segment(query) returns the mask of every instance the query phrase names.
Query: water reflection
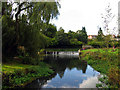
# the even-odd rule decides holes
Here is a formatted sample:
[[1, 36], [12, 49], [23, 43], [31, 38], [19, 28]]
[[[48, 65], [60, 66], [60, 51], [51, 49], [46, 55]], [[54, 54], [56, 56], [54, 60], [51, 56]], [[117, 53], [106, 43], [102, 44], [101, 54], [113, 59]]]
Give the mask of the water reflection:
[[[83, 87], [81, 88], [88, 87], [88, 89], [90, 85], [94, 87], [95, 87], [95, 84], [97, 80], [96, 76], [100, 73], [96, 71], [91, 67], [92, 66], [87, 65], [87, 62], [83, 60], [80, 60], [77, 54], [77, 53], [73, 52], [75, 53], [72, 55], [66, 54], [64, 54], [68, 52], [63, 53], [63, 51], [61, 55], [60, 53], [56, 55], [54, 54], [45, 56], [44, 58], [44, 62], [45, 62], [51, 65], [53, 69], [54, 69], [56, 73], [50, 77], [41, 79], [39, 79], [35, 81], [26, 87], [39, 88], [79, 88]], [[92, 84], [92, 85], [90, 84], [91, 82]]]
[[83, 73], [87, 72], [86, 71], [87, 66], [87, 62], [82, 60], [80, 60], [79, 61], [78, 56], [74, 56], [62, 55], [64, 56], [60, 55], [56, 57], [55, 57], [51, 55], [48, 56], [44, 58], [46, 59], [44, 61], [52, 66], [55, 70], [60, 76], [64, 76], [63, 75], [67, 67], [69, 70], [70, 70], [74, 68], [77, 68], [77, 70], [82, 70]]

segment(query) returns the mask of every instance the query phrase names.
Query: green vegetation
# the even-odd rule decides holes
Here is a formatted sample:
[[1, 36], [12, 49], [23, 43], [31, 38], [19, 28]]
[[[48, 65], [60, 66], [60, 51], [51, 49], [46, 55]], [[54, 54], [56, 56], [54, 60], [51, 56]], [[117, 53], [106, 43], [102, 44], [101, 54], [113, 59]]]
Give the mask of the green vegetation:
[[97, 39], [99, 41], [103, 41], [104, 40], [103, 36], [104, 36], [103, 32], [101, 28], [99, 28]]
[[[109, 82], [109, 87], [115, 88], [120, 86], [120, 81], [118, 77], [120, 77], [120, 63], [118, 59], [118, 53], [119, 49], [115, 48], [117, 49], [108, 49], [104, 48], [106, 49], [91, 49], [82, 51], [82, 59], [86, 60], [88, 63], [89, 64], [96, 70], [98, 71], [102, 74], [106, 74], [108, 77], [108, 81], [107, 78], [100, 79], [101, 83], [103, 80], [107, 85]], [[106, 79], [105, 81], [102, 79]], [[97, 86], [99, 86], [98, 84]]]
[[98, 87], [102, 87], [102, 84], [96, 84], [97, 89]]
[[78, 51], [79, 48], [47, 48], [46, 51]]
[[3, 64], [2, 67], [2, 74], [3, 72], [2, 78], [3, 88], [8, 88], [19, 87], [23, 87], [27, 84], [38, 78], [45, 77], [47, 77], [54, 73], [54, 72], [51, 68], [50, 70], [50, 66], [42, 62], [38, 65], [28, 65], [13, 63], [15, 64]]
[[[96, 39], [92, 40], [89, 40], [87, 44], [93, 46], [95, 48], [104, 48], [109, 47], [109, 48], [114, 46], [115, 47], [120, 47], [119, 41], [111, 40], [109, 39], [110, 37], [111, 36], [107, 37], [109, 36], [104, 36], [104, 39], [106, 40], [100, 41]], [[108, 44], [109, 45], [105, 44], [108, 38], [109, 40]]]

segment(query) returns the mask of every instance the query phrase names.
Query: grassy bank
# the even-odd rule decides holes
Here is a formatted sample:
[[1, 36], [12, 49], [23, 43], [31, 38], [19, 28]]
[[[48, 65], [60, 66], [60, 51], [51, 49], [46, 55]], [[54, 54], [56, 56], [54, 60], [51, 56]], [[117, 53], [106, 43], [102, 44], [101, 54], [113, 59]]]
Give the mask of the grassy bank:
[[[118, 55], [119, 49], [114, 49], [110, 48], [112, 49], [90, 49], [82, 51], [82, 56], [81, 54], [82, 59], [86, 60], [88, 63], [89, 64], [96, 70], [103, 74], [105, 74], [109, 77], [108, 78], [104, 78], [100, 80], [102, 81], [106, 81], [103, 83], [105, 83], [109, 86], [107, 87], [113, 88], [111, 87], [115, 88], [116, 86], [116, 88], [120, 86], [120, 79], [119, 81], [120, 73], [120, 63], [119, 63], [120, 61], [118, 59]], [[103, 80], [104, 79], [106, 80]]]
[[23, 87], [34, 80], [41, 77], [45, 77], [49, 76], [55, 72], [51, 69], [49, 68], [52, 68], [48, 65], [42, 62], [38, 65], [28, 65], [15, 63], [11, 64], [3, 64], [2, 67], [2, 81], [3, 85], [2, 83], [3, 88], [8, 88], [19, 87]]

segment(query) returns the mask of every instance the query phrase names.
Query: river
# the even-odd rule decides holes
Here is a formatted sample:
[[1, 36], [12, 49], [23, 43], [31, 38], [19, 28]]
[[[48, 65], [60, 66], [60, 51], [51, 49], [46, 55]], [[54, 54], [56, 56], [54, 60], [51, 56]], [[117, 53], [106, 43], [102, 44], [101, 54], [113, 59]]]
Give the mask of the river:
[[78, 52], [59, 52], [59, 54], [55, 53], [48, 55], [47, 54], [44, 58], [44, 62], [45, 62], [52, 66], [53, 70], [54, 69], [56, 73], [50, 77], [48, 78], [38, 79], [34, 81], [25, 87], [34, 88], [40, 88], [38, 89], [47, 88], [96, 88], [96, 83], [98, 83], [98, 75], [100, 75], [100, 73], [94, 70], [91, 66], [87, 64], [87, 62], [83, 60], [79, 57]]

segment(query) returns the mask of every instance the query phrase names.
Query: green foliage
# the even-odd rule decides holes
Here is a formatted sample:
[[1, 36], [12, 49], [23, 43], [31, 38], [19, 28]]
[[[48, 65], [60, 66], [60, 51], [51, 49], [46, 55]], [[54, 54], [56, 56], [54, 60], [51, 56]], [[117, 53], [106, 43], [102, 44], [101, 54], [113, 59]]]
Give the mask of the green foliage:
[[102, 29], [100, 27], [99, 29], [97, 39], [99, 41], [103, 41], [104, 40], [103, 35]]
[[78, 40], [79, 41], [86, 43], [87, 43], [88, 38], [87, 40], [88, 37], [87, 34], [85, 27], [82, 27], [82, 30], [78, 30], [76, 33], [76, 36], [75, 36]]
[[82, 46], [82, 42], [77, 40], [78, 39], [70, 39], [70, 45], [71, 45], [75, 46], [73, 45]]
[[64, 29], [60, 28], [60, 29], [57, 33], [56, 31], [56, 36], [55, 37], [57, 41], [59, 46], [64, 46], [69, 45], [69, 40], [66, 33], [64, 33]]
[[111, 35], [108, 35], [104, 37], [104, 38], [107, 48], [109, 48], [109, 43], [111, 40]]
[[50, 24], [46, 27], [48, 27], [44, 32], [42, 31], [46, 36], [51, 38], [55, 37], [55, 35], [57, 31], [56, 26], [51, 24]]
[[93, 41], [89, 41], [88, 44], [89, 45], [93, 46], [95, 48], [99, 48], [106, 47], [106, 45], [104, 41], [100, 41], [92, 40]]
[[[106, 40], [105, 41], [99, 41], [95, 39], [95, 40], [88, 41], [88, 45], [90, 45], [93, 46], [94, 48], [105, 48], [105, 47], [112, 47], [115, 46], [115, 47], [119, 47], [120, 46], [118, 41], [113, 41], [113, 40], [110, 40], [110, 39], [108, 40], [108, 39], [106, 39], [107, 37], [105, 37]], [[108, 41], [107, 40], [108, 40]]]
[[39, 24], [42, 25], [40, 24], [44, 22], [47, 23], [51, 20], [49, 19], [57, 18], [57, 15], [59, 15], [59, 10], [58, 9], [60, 6], [59, 2], [44, 2], [36, 3], [35, 1], [33, 11], [31, 16], [30, 19], [31, 19], [30, 22], [35, 24]]
[[[15, 26], [15, 22], [14, 21], [10, 19], [9, 15], [3, 15], [2, 18], [2, 45], [3, 55], [8, 56], [14, 55], [12, 54], [15, 53], [14, 47], [12, 47], [15, 42], [15, 36], [14, 38], [15, 34], [15, 30], [13, 29], [15, 29], [14, 24]], [[12, 49], [12, 53], [11, 51]]]
[[56, 47], [58, 44], [58, 42], [55, 37], [50, 39], [49, 37], [49, 47]]
[[48, 47], [59, 47], [60, 48], [69, 47], [67, 48], [72, 47], [82, 47], [82, 44], [87, 42], [87, 36], [86, 32], [85, 27], [82, 28], [84, 29], [79, 32], [78, 30], [76, 33], [70, 30], [69, 31], [68, 33], [65, 33], [63, 28], [61, 26], [58, 32], [57, 30], [55, 37], [53, 38], [51, 38], [50, 42], [50, 46]]
[[70, 30], [68, 32], [68, 38], [71, 39], [75, 38], [76, 34], [76, 33]]
[[45, 49], [42, 49], [38, 52], [43, 53], [45, 52]]

